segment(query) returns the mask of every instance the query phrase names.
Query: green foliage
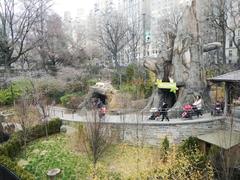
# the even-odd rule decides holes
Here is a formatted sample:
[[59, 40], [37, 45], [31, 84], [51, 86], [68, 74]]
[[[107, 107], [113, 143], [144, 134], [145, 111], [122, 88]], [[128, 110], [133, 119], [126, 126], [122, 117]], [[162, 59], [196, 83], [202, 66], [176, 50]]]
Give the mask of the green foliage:
[[[44, 137], [46, 135], [45, 132], [45, 125], [43, 124], [39, 125], [37, 125], [29, 129], [28, 136], [28, 142], [32, 141], [39, 138]], [[53, 134], [58, 133], [60, 132], [60, 128], [62, 124], [62, 121], [58, 118], [56, 118], [48, 122], [47, 126], [48, 132], [49, 135]]]
[[188, 139], [182, 141], [181, 145], [179, 147], [180, 150], [185, 153], [189, 154], [198, 148], [198, 141], [196, 137], [191, 137], [193, 136], [189, 137]]
[[[21, 131], [20, 131], [13, 134], [8, 141], [0, 145], [0, 153], [11, 158], [13, 158], [20, 152], [24, 142], [23, 132]], [[29, 142], [38, 138], [46, 136], [45, 135], [45, 125], [43, 124], [41, 125], [37, 125], [31, 128], [27, 129], [27, 133], [28, 137], [27, 138], [27, 142]], [[60, 130], [61, 124], [62, 124], [60, 119], [56, 118], [49, 122], [47, 128], [48, 126], [48, 135], [60, 132]]]
[[12, 86], [9, 86], [9, 87], [5, 89], [1, 89], [0, 92], [0, 105], [12, 105], [15, 100], [19, 97], [20, 97], [21, 93], [21, 90], [16, 87]]
[[69, 149], [67, 145], [70, 140], [63, 134], [59, 134], [61, 135], [51, 136], [48, 140], [40, 139], [29, 144], [25, 152], [20, 154], [18, 160], [22, 159], [27, 162], [23, 167], [30, 172], [35, 175], [36, 179], [39, 180], [46, 179], [46, 173], [49, 169], [56, 168], [61, 168], [61, 173], [58, 178], [64, 180], [87, 179], [90, 163], [87, 157], [83, 155], [75, 153]]
[[21, 92], [31, 90], [33, 88], [31, 82], [31, 80], [29, 79], [19, 79], [21, 80], [14, 81], [12, 84], [15, 89], [19, 89]]
[[86, 82], [86, 83], [88, 86], [92, 86], [96, 84], [98, 81], [97, 79], [88, 79]]
[[167, 161], [161, 161], [158, 166], [150, 170], [145, 171], [141, 172], [140, 179], [187, 179], [191, 180], [202, 179], [213, 179], [213, 168], [210, 163], [210, 162], [203, 158], [204, 156], [198, 149], [194, 149], [190, 154], [190, 155], [184, 152], [180, 151], [174, 147], [166, 154], [166, 157]]
[[0, 105], [12, 105], [14, 101], [18, 99], [22, 94], [24, 92], [30, 91], [32, 88], [31, 81], [27, 79], [22, 79], [13, 82], [6, 88], [0, 90]]
[[121, 91], [126, 93], [130, 93], [136, 99], [145, 98], [149, 97], [152, 93], [152, 91], [154, 86], [155, 78], [155, 74], [151, 73], [151, 72], [141, 68], [134, 64], [130, 64], [127, 68], [123, 68], [117, 72], [114, 73], [112, 77], [112, 82], [113, 86]]
[[55, 80], [53, 79], [45, 79], [47, 80], [42, 80], [34, 82], [36, 89], [38, 89], [38, 91], [43, 93], [43, 95], [47, 97], [49, 100], [53, 101], [53, 100], [57, 103], [61, 102], [60, 101], [60, 97], [64, 96], [65, 91], [64, 87], [65, 88], [63, 83]]
[[8, 169], [12, 172], [19, 178], [22, 180], [33, 180], [35, 179], [34, 176], [22, 168], [20, 167], [15, 163], [8, 158], [9, 157], [4, 156], [0, 156], [0, 164], [7, 168]]
[[135, 77], [134, 78], [135, 74], [136, 70], [137, 72], [137, 67], [133, 64], [131, 64], [127, 67], [126, 72], [126, 78], [127, 82], [131, 82]]
[[147, 71], [147, 76], [146, 80], [147, 79], [143, 89], [144, 89], [145, 98], [146, 97], [150, 97], [152, 93], [156, 78], [156, 76], [153, 72], [149, 71]]
[[190, 162], [195, 161], [196, 159], [198, 160], [198, 164], [195, 165], [199, 167], [199, 168], [204, 167], [204, 163], [206, 162], [207, 158], [206, 156], [199, 152], [199, 148], [198, 139], [196, 137], [192, 137], [192, 136], [182, 142], [179, 147], [179, 152], [184, 154], [185, 155], [186, 155]]
[[166, 135], [161, 144], [161, 150], [165, 152], [165, 153], [169, 150], [170, 146], [169, 141]]
[[60, 98], [60, 100], [62, 104], [63, 105], [68, 108], [75, 109], [79, 106], [78, 105], [82, 102], [82, 97], [84, 94], [83, 92], [80, 92], [76, 93], [66, 94]]

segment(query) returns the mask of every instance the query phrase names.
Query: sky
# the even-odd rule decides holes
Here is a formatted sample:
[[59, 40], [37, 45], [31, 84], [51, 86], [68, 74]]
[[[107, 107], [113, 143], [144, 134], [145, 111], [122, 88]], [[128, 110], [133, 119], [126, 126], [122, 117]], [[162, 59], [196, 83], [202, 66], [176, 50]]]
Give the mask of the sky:
[[54, 1], [53, 7], [52, 7], [54, 11], [55, 11], [62, 16], [63, 16], [64, 12], [66, 11], [70, 11], [72, 16], [73, 17], [77, 16], [76, 15], [77, 10], [80, 9], [84, 11], [84, 15], [86, 16], [88, 15], [90, 10], [93, 9], [93, 5], [95, 1], [96, 0], [54, 0], [53, 3]]

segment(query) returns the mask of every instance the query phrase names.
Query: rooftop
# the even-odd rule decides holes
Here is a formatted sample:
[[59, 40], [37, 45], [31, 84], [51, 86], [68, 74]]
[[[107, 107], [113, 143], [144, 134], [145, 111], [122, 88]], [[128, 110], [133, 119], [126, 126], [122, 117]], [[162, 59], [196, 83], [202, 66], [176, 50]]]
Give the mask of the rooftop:
[[234, 71], [221, 75], [211, 78], [207, 79], [214, 82], [236, 82], [240, 81], [240, 70], [236, 70], [238, 71]]
[[225, 149], [229, 149], [234, 146], [240, 144], [240, 133], [235, 131], [233, 131], [219, 130], [219, 131], [207, 134], [197, 136], [197, 138], [208, 143], [212, 144]]

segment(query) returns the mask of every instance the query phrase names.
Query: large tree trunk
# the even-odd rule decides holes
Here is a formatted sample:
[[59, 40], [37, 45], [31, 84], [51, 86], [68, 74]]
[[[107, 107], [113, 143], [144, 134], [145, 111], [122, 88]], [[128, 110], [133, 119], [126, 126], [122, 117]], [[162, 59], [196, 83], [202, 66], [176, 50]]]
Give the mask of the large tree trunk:
[[178, 113], [182, 108], [183, 104], [189, 104], [193, 103], [195, 95], [201, 95], [205, 104], [210, 103], [209, 98], [210, 99], [206, 90], [207, 85], [206, 83], [206, 79], [204, 75], [203, 60], [203, 48], [200, 42], [199, 35], [200, 29], [198, 22], [197, 15], [196, 2], [197, 1], [193, 0], [192, 6], [186, 11], [180, 23], [179, 31], [176, 37], [172, 43], [173, 47], [173, 53], [170, 52], [170, 56], [168, 55], [169, 60], [164, 60], [164, 58], [153, 61], [149, 59], [145, 60], [144, 66], [153, 72], [155, 72], [156, 76], [164, 81], [168, 81], [170, 76], [177, 84], [179, 89], [176, 94], [172, 93], [168, 90], [155, 89], [145, 109], [153, 108], [157, 108], [162, 105], [162, 102], [167, 102], [170, 108], [172, 108], [169, 114], [170, 116], [179, 115]]

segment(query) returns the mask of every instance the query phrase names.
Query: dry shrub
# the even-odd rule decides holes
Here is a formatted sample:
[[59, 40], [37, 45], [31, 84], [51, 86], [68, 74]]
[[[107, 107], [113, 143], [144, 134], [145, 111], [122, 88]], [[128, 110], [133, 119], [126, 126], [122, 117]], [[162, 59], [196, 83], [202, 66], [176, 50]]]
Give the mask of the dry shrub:
[[[40, 114], [38, 109], [34, 106], [29, 106], [28, 113], [28, 119], [29, 119], [28, 121], [32, 123], [29, 123], [29, 126], [32, 127], [38, 124], [39, 124], [41, 118], [41, 114]], [[19, 117], [18, 113], [14, 112], [14, 113], [13, 117], [12, 115], [8, 122], [17, 123], [19, 123]]]
[[69, 135], [70, 136], [69, 140], [70, 138], [70, 143], [71, 149], [72, 149], [78, 152], [85, 153], [86, 153], [85, 142], [86, 136], [84, 131], [84, 127], [81, 123], [77, 128], [78, 128], [77, 131]]
[[111, 97], [111, 101], [109, 102], [108, 107], [110, 110], [114, 110], [118, 109], [129, 108], [131, 106], [131, 102], [132, 96], [130, 94], [126, 93], [122, 94], [118, 93], [119, 94], [116, 94]]

